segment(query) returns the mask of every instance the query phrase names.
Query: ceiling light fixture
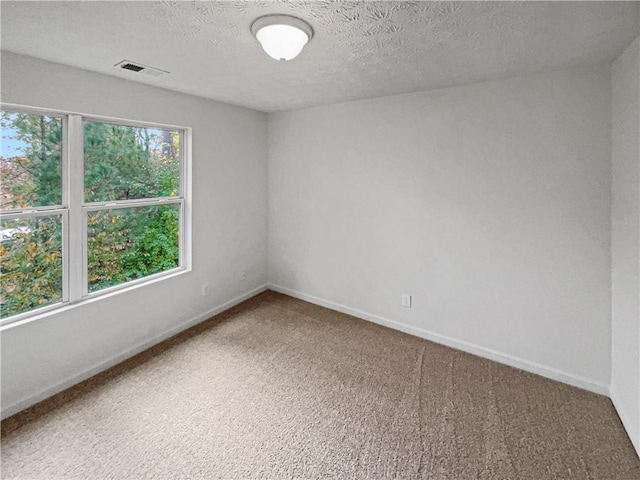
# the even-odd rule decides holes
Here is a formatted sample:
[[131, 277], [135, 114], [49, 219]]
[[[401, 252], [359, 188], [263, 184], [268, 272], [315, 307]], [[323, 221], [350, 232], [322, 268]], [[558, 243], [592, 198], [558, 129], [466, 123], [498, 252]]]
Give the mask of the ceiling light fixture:
[[266, 15], [255, 20], [251, 26], [251, 30], [253, 34], [260, 43], [267, 54], [276, 60], [287, 61], [296, 57], [313, 37], [313, 30], [309, 24], [302, 20], [292, 16], [286, 15]]

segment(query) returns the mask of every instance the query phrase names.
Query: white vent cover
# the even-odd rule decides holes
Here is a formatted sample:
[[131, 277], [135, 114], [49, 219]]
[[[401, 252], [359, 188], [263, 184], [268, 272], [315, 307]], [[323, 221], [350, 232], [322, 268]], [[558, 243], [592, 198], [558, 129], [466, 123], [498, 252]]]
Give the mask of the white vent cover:
[[114, 65], [117, 68], [130, 71], [130, 72], [142, 74], [155, 77], [170, 73], [170, 72], [138, 63], [127, 60], [124, 60]]

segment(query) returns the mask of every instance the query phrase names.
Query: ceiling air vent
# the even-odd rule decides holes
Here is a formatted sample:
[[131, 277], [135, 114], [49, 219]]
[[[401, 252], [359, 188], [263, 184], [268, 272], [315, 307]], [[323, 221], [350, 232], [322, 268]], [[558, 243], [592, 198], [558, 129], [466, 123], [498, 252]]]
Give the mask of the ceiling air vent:
[[139, 73], [150, 76], [157, 77], [168, 73], [170, 72], [156, 68], [132, 62], [127, 60], [123, 60], [115, 65], [116, 68], [127, 70], [135, 73]]
[[144, 68], [144, 67], [136, 65], [129, 63], [127, 63], [120, 66], [122, 67], [120, 68], [130, 70], [135, 72], [139, 72], [145, 69]]

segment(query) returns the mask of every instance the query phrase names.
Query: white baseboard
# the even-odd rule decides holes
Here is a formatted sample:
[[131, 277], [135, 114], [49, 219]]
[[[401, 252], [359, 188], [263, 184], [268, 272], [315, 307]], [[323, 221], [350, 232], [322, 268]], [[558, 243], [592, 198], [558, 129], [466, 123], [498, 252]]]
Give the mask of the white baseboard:
[[419, 328], [411, 326], [320, 298], [275, 284], [269, 284], [268, 289], [321, 306], [350, 315], [440, 344], [517, 368], [599, 394], [609, 396], [609, 387], [605, 385], [580, 376], [561, 371], [554, 368], [519, 358], [484, 347]]
[[636, 428], [632, 428], [632, 424], [625, 411], [621, 406], [616, 391], [612, 388], [610, 391], [610, 398], [617, 413], [634, 447], [639, 458], [640, 458], [640, 433], [637, 425]]
[[128, 359], [145, 350], [199, 323], [227, 310], [248, 299], [258, 294], [267, 290], [267, 285], [263, 285], [232, 299], [223, 304], [208, 310], [185, 322], [112, 358], [93, 367], [58, 384], [7, 407], [2, 409], [0, 416], [3, 419], [8, 417], [43, 400], [60, 392]]

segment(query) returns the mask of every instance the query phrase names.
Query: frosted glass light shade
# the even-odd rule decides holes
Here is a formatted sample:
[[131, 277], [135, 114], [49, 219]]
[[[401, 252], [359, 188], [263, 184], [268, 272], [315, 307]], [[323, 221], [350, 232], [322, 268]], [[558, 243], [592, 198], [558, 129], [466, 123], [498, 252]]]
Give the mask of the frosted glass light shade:
[[261, 28], [256, 34], [256, 38], [261, 44], [265, 52], [271, 57], [277, 60], [289, 60], [296, 57], [302, 50], [308, 41], [307, 35], [297, 28], [287, 25], [272, 25]]
[[312, 37], [313, 33], [311, 27], [305, 22], [297, 18], [285, 15], [268, 15], [257, 19], [253, 24], [251, 28], [253, 33], [262, 46], [265, 52], [271, 57], [277, 60], [287, 61], [296, 57], [302, 50]]

